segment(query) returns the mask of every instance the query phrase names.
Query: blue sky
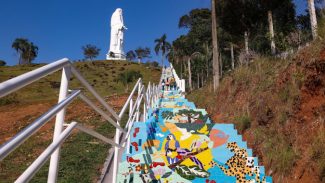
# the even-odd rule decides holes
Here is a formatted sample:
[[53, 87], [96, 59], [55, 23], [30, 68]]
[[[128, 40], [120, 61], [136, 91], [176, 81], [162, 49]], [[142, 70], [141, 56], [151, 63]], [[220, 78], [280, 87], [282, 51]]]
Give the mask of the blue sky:
[[[104, 59], [109, 46], [110, 24], [110, 17], [116, 8], [122, 8], [124, 15], [124, 21], [128, 29], [125, 34], [125, 51], [141, 46], [146, 46], [153, 48], [155, 43], [152, 41], [166, 32], [168, 41], [172, 41], [180, 35], [185, 33], [185, 30], [178, 29], [178, 21], [180, 17], [195, 8], [208, 8], [210, 5], [210, 0], [94, 0], [90, 1], [82, 0], [7, 0], [1, 2], [0, 11], [0, 60], [5, 60], [9, 65], [13, 65], [17, 63], [18, 56], [10, 46], [15, 38], [22, 37], [27, 38], [39, 47], [39, 54], [34, 63], [48, 63], [66, 57], [72, 60], [83, 59], [81, 47], [89, 43], [97, 46], [101, 49], [101, 53], [98, 59]], [[295, 0], [298, 13], [303, 12], [306, 6], [306, 0]], [[158, 59], [153, 53], [153, 59]]]

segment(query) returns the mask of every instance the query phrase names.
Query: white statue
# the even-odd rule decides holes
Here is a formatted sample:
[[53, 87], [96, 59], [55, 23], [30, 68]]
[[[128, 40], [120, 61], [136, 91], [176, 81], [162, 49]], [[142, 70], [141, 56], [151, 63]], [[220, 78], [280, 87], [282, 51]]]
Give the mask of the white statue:
[[121, 8], [117, 8], [113, 14], [111, 18], [111, 33], [110, 48], [108, 53], [107, 54], [107, 59], [114, 60], [124, 60], [125, 58], [124, 52], [123, 49], [124, 36], [124, 32], [127, 28], [124, 25], [123, 19], [122, 10]]

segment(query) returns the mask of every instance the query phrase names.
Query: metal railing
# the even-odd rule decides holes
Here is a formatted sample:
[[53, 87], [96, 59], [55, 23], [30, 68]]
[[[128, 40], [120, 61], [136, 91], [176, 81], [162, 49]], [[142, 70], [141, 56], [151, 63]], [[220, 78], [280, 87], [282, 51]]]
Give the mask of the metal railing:
[[[146, 90], [140, 77], [136, 83], [131, 93], [118, 115], [114, 110], [96, 91], [84, 78], [76, 69], [68, 59], [66, 58], [57, 61], [4, 82], [0, 83], [0, 98], [16, 91], [44, 77], [57, 71], [62, 70], [59, 98], [58, 103], [24, 129], [9, 140], [0, 146], [0, 162], [4, 159], [25, 141], [40, 129], [44, 125], [53, 118], [56, 117], [54, 130], [53, 141], [41, 154], [18, 178], [15, 182], [28, 182], [35, 174], [46, 162], [50, 157], [50, 162], [48, 178], [48, 183], [53, 183], [57, 181], [58, 167], [60, 156], [60, 146], [75, 128], [81, 131], [101, 140], [106, 143], [112, 145], [104, 169], [113, 169], [114, 174], [111, 178], [111, 182], [115, 183], [118, 170], [118, 150], [125, 147], [130, 140], [130, 132], [135, 121], [139, 121], [141, 104], [143, 104], [143, 122], [148, 118], [148, 109], [153, 106], [158, 99], [158, 86], [149, 84]], [[65, 124], [65, 114], [67, 106], [78, 97], [116, 128], [115, 140], [112, 140], [91, 129], [84, 126], [79, 123], [74, 121], [69, 124]], [[69, 90], [69, 81], [72, 75], [76, 77], [80, 82], [95, 98], [100, 104], [104, 107], [105, 111], [100, 108], [79, 90]], [[125, 128], [119, 125], [121, 120], [129, 107], [129, 117]], [[135, 102], [132, 99], [136, 97]]]
[[170, 67], [172, 71], [173, 76], [174, 76], [176, 83], [179, 88], [179, 89], [181, 92], [185, 92], [185, 79], [180, 79], [177, 74], [172, 64], [170, 62]]

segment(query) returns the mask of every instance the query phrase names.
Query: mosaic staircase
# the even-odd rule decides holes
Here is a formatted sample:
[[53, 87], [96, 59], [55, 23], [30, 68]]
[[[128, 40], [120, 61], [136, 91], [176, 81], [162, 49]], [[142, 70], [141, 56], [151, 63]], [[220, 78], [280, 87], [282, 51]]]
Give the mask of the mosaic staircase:
[[[192, 182], [215, 183], [235, 183], [272, 182], [272, 178], [265, 175], [265, 170], [263, 166], [259, 166], [257, 157], [253, 157], [252, 150], [248, 148], [246, 143], [238, 133], [233, 124], [217, 124], [212, 122], [209, 118], [207, 112], [203, 109], [196, 108], [195, 104], [187, 100], [179, 91], [173, 90], [169, 91], [161, 91], [161, 98], [149, 112], [148, 120], [144, 122], [136, 122], [131, 132], [131, 140], [127, 145], [121, 158], [118, 173], [117, 182], [126, 183], [143, 183], [158, 182], [181, 183]], [[165, 74], [161, 77], [164, 79], [172, 77], [170, 69], [166, 69]]]

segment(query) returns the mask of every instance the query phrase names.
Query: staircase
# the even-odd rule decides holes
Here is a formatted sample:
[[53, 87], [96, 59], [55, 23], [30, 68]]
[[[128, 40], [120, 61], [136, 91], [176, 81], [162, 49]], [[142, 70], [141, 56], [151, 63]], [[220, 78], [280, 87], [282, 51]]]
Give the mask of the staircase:
[[[195, 104], [187, 100], [179, 90], [161, 91], [161, 97], [156, 103], [153, 108], [149, 110], [145, 121], [135, 123], [131, 131], [131, 138], [127, 143], [118, 166], [117, 182], [125, 183], [134, 182], [134, 183], [165, 182], [175, 183], [180, 182], [226, 183], [243, 182], [272, 182], [272, 178], [265, 175], [265, 170], [263, 166], [259, 166], [257, 157], [253, 157], [252, 150], [247, 147], [247, 143], [242, 140], [242, 136], [239, 135], [233, 124], [220, 124], [212, 122], [205, 110], [196, 108]], [[162, 80], [173, 77], [172, 68], [167, 68], [163, 73]]]

